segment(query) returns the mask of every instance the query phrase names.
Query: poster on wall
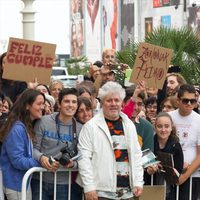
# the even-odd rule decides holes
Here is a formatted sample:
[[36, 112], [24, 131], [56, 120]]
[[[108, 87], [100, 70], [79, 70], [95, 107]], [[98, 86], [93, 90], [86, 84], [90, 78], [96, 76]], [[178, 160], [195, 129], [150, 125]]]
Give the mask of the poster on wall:
[[180, 0], [170, 0], [170, 6], [179, 5], [180, 4]]
[[75, 0], [71, 0], [70, 3], [70, 23], [71, 41], [71, 55], [72, 57], [76, 57], [80, 56], [84, 54], [84, 14], [83, 10], [84, 10], [83, 0], [78, 0], [80, 1]]
[[147, 18], [145, 18], [145, 36], [147, 33], [151, 33], [153, 29], [153, 18], [151, 17]]
[[100, 28], [101, 30], [100, 15], [101, 17], [100, 10], [100, 1], [98, 0], [87, 0], [85, 19], [86, 23], [85, 24], [86, 31], [85, 40], [87, 41], [85, 45], [86, 45], [86, 56], [87, 56], [89, 60], [93, 62], [97, 60], [101, 60], [101, 35]]
[[166, 6], [170, 6], [179, 5], [180, 4], [180, 0], [153, 0], [153, 8], [162, 7]]
[[189, 7], [188, 10], [189, 15], [188, 18], [188, 27], [192, 28], [193, 30], [197, 30], [199, 40], [200, 38], [200, 6], [196, 7]]
[[163, 27], [170, 28], [171, 26], [171, 16], [169, 15], [165, 16], [161, 16], [161, 24]]
[[162, 2], [163, 6], [170, 6], [170, 0], [163, 0]]
[[153, 8], [160, 7], [162, 7], [163, 6], [162, 1], [163, 0], [153, 0]]
[[118, 0], [102, 0], [102, 15], [101, 13], [102, 19], [102, 40], [103, 48], [111, 48], [115, 49], [117, 48], [118, 34]]
[[134, 38], [134, 0], [129, 0], [131, 1], [121, 1], [121, 49], [123, 49], [128, 43], [128, 42]]
[[200, 28], [200, 7], [189, 7], [188, 9], [189, 13], [188, 20], [188, 26], [193, 29]]

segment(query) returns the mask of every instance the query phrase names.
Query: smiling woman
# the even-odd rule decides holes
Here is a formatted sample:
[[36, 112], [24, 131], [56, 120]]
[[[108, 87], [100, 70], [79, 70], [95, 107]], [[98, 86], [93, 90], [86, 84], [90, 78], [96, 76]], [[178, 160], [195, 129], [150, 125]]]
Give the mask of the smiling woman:
[[75, 115], [75, 116], [77, 120], [78, 121], [83, 124], [84, 124], [88, 121], [93, 117], [93, 114], [92, 103], [90, 99], [86, 97], [80, 96], [78, 98], [78, 106], [77, 111]]
[[[160, 153], [160, 152], [170, 154], [173, 158], [174, 166], [170, 166], [175, 168], [179, 173], [181, 173], [183, 168], [183, 154], [181, 146], [179, 142], [179, 138], [176, 134], [176, 130], [173, 124], [172, 119], [168, 113], [164, 112], [162, 112], [157, 115], [155, 123], [155, 129], [156, 133], [154, 137], [154, 153], [157, 157]], [[147, 168], [147, 172], [150, 174], [155, 173], [154, 178], [156, 185], [163, 185], [164, 183], [165, 174], [161, 170], [161, 169], [165, 169], [163, 164], [162, 161], [160, 165], [159, 163], [155, 169], [155, 166]], [[176, 187], [171, 183], [167, 182], [166, 185], [166, 199], [176, 199]], [[159, 174], [154, 172], [159, 171]]]
[[[21, 96], [16, 102], [13, 106], [12, 110], [8, 116], [4, 126], [0, 129], [0, 134], [3, 140], [3, 142], [0, 160], [3, 177], [3, 185], [5, 189], [5, 193], [8, 200], [14, 199], [19, 200], [21, 199], [21, 191], [22, 179], [26, 171], [32, 167], [39, 166], [41, 165], [37, 161], [33, 159], [32, 154], [32, 141], [34, 137], [33, 128], [33, 122], [37, 119], [42, 118], [42, 111], [44, 108], [44, 95], [38, 91], [33, 89], [29, 89], [24, 91]], [[27, 194], [27, 198], [28, 200], [32, 199], [30, 189], [28, 189]]]

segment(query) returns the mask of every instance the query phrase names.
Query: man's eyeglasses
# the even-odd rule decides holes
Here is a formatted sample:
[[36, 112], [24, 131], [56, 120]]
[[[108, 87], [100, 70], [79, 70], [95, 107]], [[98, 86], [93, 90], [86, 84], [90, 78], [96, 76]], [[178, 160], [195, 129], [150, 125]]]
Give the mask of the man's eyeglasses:
[[181, 99], [181, 100], [183, 104], [188, 104], [190, 101], [190, 105], [191, 103], [192, 105], [197, 103], [197, 100], [195, 99], [190, 99], [185, 98]]

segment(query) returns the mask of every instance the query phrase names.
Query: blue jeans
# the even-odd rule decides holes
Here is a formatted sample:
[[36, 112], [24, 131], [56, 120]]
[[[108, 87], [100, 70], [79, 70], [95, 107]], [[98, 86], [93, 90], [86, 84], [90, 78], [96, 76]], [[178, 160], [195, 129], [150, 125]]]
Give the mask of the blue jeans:
[[[43, 182], [42, 185], [42, 200], [53, 200], [54, 198], [54, 184], [48, 183]], [[56, 199], [61, 200], [67, 200], [68, 198], [68, 185], [66, 184], [57, 184], [56, 191]], [[39, 180], [33, 179], [31, 180], [32, 194], [32, 200], [39, 200]]]
[[[190, 186], [190, 179], [187, 179], [186, 182], [185, 182], [181, 185], [179, 187], [179, 200], [189, 200], [189, 195], [190, 189], [189, 184]], [[192, 200], [199, 200], [200, 198], [200, 192], [199, 187], [200, 183], [200, 179], [199, 177], [196, 177], [192, 178]]]
[[[42, 200], [53, 200], [54, 194], [54, 184], [47, 183], [43, 182], [42, 185]], [[68, 185], [66, 184], [57, 184], [56, 197], [57, 200], [67, 200], [68, 198]], [[82, 200], [83, 191], [81, 187], [75, 183], [72, 183], [71, 188], [71, 200]], [[39, 200], [39, 180], [33, 179], [31, 180], [32, 196], [32, 200]]]

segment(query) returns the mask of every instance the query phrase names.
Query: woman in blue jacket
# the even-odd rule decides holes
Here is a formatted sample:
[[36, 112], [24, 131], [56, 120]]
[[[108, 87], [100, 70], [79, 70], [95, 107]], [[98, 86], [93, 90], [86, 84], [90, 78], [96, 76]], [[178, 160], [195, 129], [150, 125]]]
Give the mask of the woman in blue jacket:
[[[23, 177], [27, 170], [31, 168], [36, 166], [40, 166], [38, 162], [33, 159], [32, 152], [32, 141], [34, 137], [33, 129], [33, 125], [34, 121], [42, 116], [42, 112], [44, 108], [44, 95], [38, 91], [33, 89], [28, 89], [22, 93], [21, 97], [17, 100], [12, 109], [4, 126], [1, 128], [0, 133], [1, 139], [3, 142], [0, 160], [1, 170], [2, 168], [3, 180], [4, 191], [8, 200], [21, 200], [21, 189], [22, 181]], [[29, 185], [27, 185], [27, 199], [31, 199], [31, 193]]]

